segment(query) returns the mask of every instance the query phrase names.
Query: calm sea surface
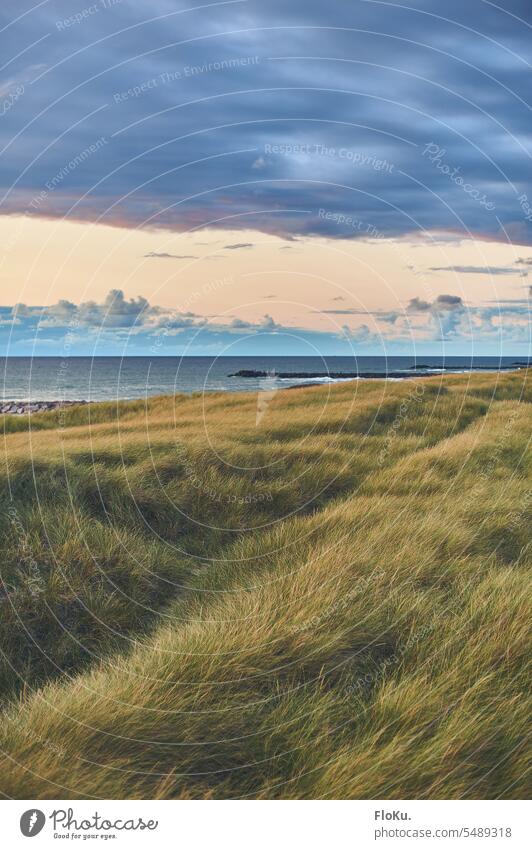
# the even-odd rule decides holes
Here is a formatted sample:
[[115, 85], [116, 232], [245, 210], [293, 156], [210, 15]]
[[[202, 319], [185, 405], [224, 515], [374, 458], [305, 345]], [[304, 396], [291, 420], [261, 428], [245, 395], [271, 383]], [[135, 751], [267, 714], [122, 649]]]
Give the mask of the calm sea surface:
[[20, 357], [0, 358], [1, 396], [3, 400], [103, 400], [140, 398], [153, 395], [210, 391], [256, 391], [264, 386], [263, 379], [257, 378], [229, 377], [232, 373], [242, 370], [260, 370], [270, 372], [302, 372], [310, 376], [278, 380], [278, 387], [296, 385], [308, 382], [330, 382], [333, 378], [325, 377], [319, 378], [311, 377], [312, 372], [357, 373], [361, 380], [377, 374], [410, 377], [416, 373], [411, 367], [417, 366], [417, 373], [439, 373], [442, 369], [460, 371], [507, 370], [520, 361], [517, 357], [447, 357], [443, 359], [439, 357], [367, 357], [219, 357], [127, 357], [76, 357], [65, 359], [53, 357]]

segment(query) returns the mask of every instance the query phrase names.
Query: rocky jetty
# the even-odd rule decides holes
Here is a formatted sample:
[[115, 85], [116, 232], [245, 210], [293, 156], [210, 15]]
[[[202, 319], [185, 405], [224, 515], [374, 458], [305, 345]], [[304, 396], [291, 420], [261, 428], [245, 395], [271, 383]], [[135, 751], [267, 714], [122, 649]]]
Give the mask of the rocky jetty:
[[68, 401], [54, 400], [52, 401], [8, 401], [0, 402], [0, 414], [19, 415], [31, 414], [51, 411], [76, 405], [85, 405], [90, 402], [83, 400], [76, 400]]
[[357, 372], [285, 372], [273, 373], [261, 370], [253, 370], [245, 369], [228, 375], [228, 377], [252, 378], [289, 379], [303, 379], [307, 378], [310, 380], [319, 378], [324, 379], [336, 380], [345, 379], [368, 378], [382, 379], [387, 378], [406, 378], [412, 375], [404, 371], [390, 372], [385, 373], [377, 371]]
[[510, 371], [524, 367], [530, 367], [531, 363], [515, 362], [510, 365], [476, 365], [472, 367], [470, 364], [433, 366], [422, 364], [414, 365], [402, 370], [384, 372], [378, 371], [340, 372], [307, 372], [303, 371], [285, 372], [270, 372], [262, 370], [242, 369], [227, 376], [251, 379], [267, 378], [274, 379], [329, 379], [333, 380], [344, 379], [387, 379], [404, 379], [413, 377], [412, 371], [416, 377], [430, 376], [441, 371], [458, 372], [469, 371], [473, 373], [479, 371]]
[[335, 379], [342, 378], [352, 378], [360, 376], [358, 372], [307, 372], [303, 371], [297, 372], [279, 372], [277, 373], [260, 370], [254, 370], [244, 369], [228, 375], [228, 377], [255, 378], [265, 378], [267, 377], [285, 379], [318, 378], [331, 378]]

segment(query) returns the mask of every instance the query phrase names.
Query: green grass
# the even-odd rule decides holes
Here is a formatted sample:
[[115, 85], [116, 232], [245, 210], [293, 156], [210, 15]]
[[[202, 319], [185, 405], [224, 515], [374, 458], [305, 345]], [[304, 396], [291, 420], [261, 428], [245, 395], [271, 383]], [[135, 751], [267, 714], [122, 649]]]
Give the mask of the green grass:
[[363, 382], [277, 393], [257, 426], [255, 394], [192, 396], [75, 408], [21, 419], [5, 417], [0, 522], [4, 542], [1, 572], [0, 664], [2, 760], [0, 792], [18, 798], [522, 798], [527, 788], [528, 648], [531, 488], [529, 440], [531, 387], [526, 371], [506, 375], [448, 376], [404, 383]]

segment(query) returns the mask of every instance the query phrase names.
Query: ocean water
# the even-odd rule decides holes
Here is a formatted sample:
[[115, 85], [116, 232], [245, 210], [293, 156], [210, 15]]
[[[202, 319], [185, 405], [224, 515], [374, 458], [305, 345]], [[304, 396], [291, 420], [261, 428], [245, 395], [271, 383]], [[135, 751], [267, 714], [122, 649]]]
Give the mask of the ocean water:
[[[269, 373], [300, 372], [308, 377], [276, 379], [278, 388], [307, 383], [330, 382], [343, 377], [328, 377], [328, 373], [356, 373], [359, 379], [369, 379], [377, 374], [392, 379], [408, 378], [421, 373], [496, 371], [517, 368], [516, 363], [523, 363], [516, 357], [421, 357], [417, 359], [410, 357], [269, 357], [74, 357], [65, 359], [54, 357], [18, 357], [0, 358], [1, 400], [45, 401], [56, 400], [94, 400], [135, 399], [154, 395], [211, 391], [256, 391], [264, 387], [264, 378], [228, 376], [242, 370], [265, 371]], [[310, 376], [316, 372], [326, 375], [318, 378]]]

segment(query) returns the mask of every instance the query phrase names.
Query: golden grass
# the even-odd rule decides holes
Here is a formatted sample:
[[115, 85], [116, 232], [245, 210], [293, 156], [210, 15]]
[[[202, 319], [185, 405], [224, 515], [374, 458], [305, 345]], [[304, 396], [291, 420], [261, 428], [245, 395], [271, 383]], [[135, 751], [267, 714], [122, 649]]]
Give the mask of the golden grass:
[[217, 394], [73, 409], [6, 424], [2, 523], [5, 540], [2, 604], [2, 793], [17, 798], [521, 798], [527, 787], [528, 648], [531, 491], [529, 442], [531, 393], [526, 371], [508, 375], [452, 376], [400, 383], [378, 381], [278, 392], [257, 427], [257, 396]]

